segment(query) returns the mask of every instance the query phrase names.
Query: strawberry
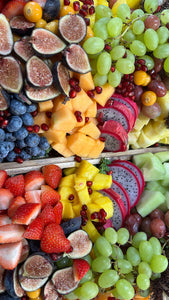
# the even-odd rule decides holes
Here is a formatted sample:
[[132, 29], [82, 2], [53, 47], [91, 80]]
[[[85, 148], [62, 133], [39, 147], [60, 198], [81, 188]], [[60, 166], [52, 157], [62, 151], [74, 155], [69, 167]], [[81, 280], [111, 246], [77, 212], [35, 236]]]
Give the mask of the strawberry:
[[5, 0], [1, 0], [0, 3], [0, 12], [1, 12], [6, 3], [5, 2], [5, 1], [8, 2]]
[[42, 192], [41, 197], [42, 208], [47, 204], [49, 204], [53, 206], [56, 205], [56, 204], [61, 198], [60, 194], [56, 191], [55, 190], [49, 191], [45, 190], [47, 191]]
[[32, 190], [34, 191], [29, 191], [25, 192], [25, 199], [27, 203], [41, 203], [40, 194], [41, 196], [41, 190]]
[[23, 15], [23, 10], [26, 3], [26, 1], [20, 0], [12, 0], [10, 1], [3, 7], [2, 12], [8, 19], [10, 19], [15, 16], [19, 15]]
[[26, 231], [24, 233], [23, 237], [27, 239], [40, 240], [41, 238], [44, 226], [44, 223], [41, 217], [38, 216], [38, 217], [33, 220], [26, 229]]
[[13, 199], [10, 204], [8, 210], [8, 215], [11, 219], [12, 217], [15, 213], [18, 207], [21, 206], [21, 205], [26, 203], [25, 199], [23, 197], [19, 196], [18, 196], [14, 198]]
[[47, 253], [54, 253], [67, 252], [70, 248], [70, 241], [65, 237], [64, 232], [60, 225], [58, 225], [55, 223], [51, 223], [46, 226], [42, 234], [41, 241], [41, 250]]
[[9, 270], [13, 270], [18, 264], [21, 256], [22, 250], [22, 243], [21, 241], [19, 242], [5, 244], [1, 244], [0, 247], [0, 265], [5, 269]]
[[75, 281], [80, 281], [88, 271], [90, 269], [90, 265], [89, 264], [86, 260], [82, 259], [74, 259], [73, 262], [73, 269], [74, 277]]
[[5, 184], [5, 188], [9, 189], [10, 191], [14, 196], [15, 197], [19, 196], [23, 196], [25, 191], [24, 176], [22, 175], [15, 175], [17, 176], [10, 177], [6, 180]]
[[1, 214], [0, 217], [0, 226], [7, 225], [7, 224], [11, 224], [11, 220], [8, 215], [5, 214]]
[[42, 185], [41, 184], [41, 189], [42, 193], [44, 191], [53, 191], [54, 189], [48, 185], [44, 185], [46, 184]]
[[44, 182], [44, 177], [40, 171], [34, 170], [32, 171], [31, 171], [26, 174], [25, 175], [25, 191], [37, 190], [40, 189], [41, 185], [44, 184], [45, 180]]
[[4, 185], [8, 175], [7, 176], [7, 172], [4, 170], [0, 170], [0, 188], [3, 188]]
[[55, 215], [56, 219], [56, 223], [59, 224], [61, 223], [62, 218], [63, 206], [62, 202], [59, 201], [55, 206], [53, 210], [54, 210]]
[[14, 197], [12, 193], [7, 189], [3, 188], [0, 188], [0, 210], [4, 210], [8, 209], [9, 206], [11, 202]]
[[23, 235], [25, 230], [23, 226], [22, 225], [14, 224], [8, 224], [6, 225], [0, 226], [0, 243], [11, 243], [21, 241], [23, 239]]
[[62, 177], [62, 170], [59, 166], [55, 165], [47, 165], [43, 167], [42, 168], [42, 172], [44, 176], [46, 183], [50, 186], [55, 189], [57, 188], [60, 181]]
[[40, 215], [40, 216], [42, 219], [45, 226], [49, 224], [50, 223], [55, 223], [56, 221], [56, 215], [55, 215], [53, 207], [49, 204], [47, 204], [42, 211]]
[[18, 224], [29, 225], [32, 221], [32, 220], [36, 218], [40, 212], [41, 208], [41, 204], [37, 203], [27, 203], [18, 207], [13, 217], [12, 218], [12, 223], [14, 224]]

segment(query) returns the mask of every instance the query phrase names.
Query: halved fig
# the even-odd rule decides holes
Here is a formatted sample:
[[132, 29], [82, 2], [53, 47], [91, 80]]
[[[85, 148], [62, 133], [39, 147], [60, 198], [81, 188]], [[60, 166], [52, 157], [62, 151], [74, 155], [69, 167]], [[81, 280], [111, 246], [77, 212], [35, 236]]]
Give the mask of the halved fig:
[[24, 290], [25, 291], [34, 291], [38, 289], [44, 285], [48, 279], [48, 277], [36, 279], [35, 278], [31, 278], [24, 276], [23, 275], [23, 266], [21, 266], [21, 268], [19, 270], [19, 282], [21, 286]]
[[60, 1], [56, 0], [47, 0], [44, 7], [43, 12], [43, 19], [47, 21], [48, 22], [49, 22], [57, 18], [59, 14], [60, 10]]
[[53, 82], [53, 77], [50, 69], [44, 61], [36, 56], [33, 56], [27, 61], [26, 66], [26, 76], [28, 81], [33, 87], [38, 88], [45, 88], [51, 86]]
[[23, 276], [26, 276], [30, 278], [41, 278], [48, 277], [52, 274], [54, 266], [53, 265], [52, 261], [49, 256], [43, 253], [37, 253], [33, 254], [27, 258], [23, 265], [23, 269], [24, 271]]
[[9, 107], [10, 101], [10, 96], [5, 90], [0, 87], [0, 110], [2, 110], [2, 111], [7, 109]]
[[6, 288], [5, 289], [4, 281], [5, 269], [0, 266], [0, 294], [4, 292], [5, 292]]
[[64, 58], [67, 65], [69, 69], [75, 72], [85, 74], [83, 73], [87, 73], [91, 71], [91, 69], [87, 53], [85, 51], [80, 45], [76, 44], [71, 44], [65, 49], [64, 54]]
[[70, 242], [72, 248], [72, 252], [65, 254], [69, 257], [73, 259], [78, 258], [84, 257], [85, 256], [90, 253], [90, 252], [92, 248], [92, 242], [89, 238], [88, 234], [83, 230], [79, 229], [70, 234], [67, 238]]
[[35, 23], [28, 21], [25, 17], [20, 15], [21, 16], [15, 16], [12, 18], [11, 18], [9, 23], [11, 28], [12, 32], [20, 36], [30, 35], [35, 26]]
[[66, 236], [67, 236], [71, 233], [79, 229], [80, 229], [81, 225], [82, 219], [81, 217], [75, 217], [73, 218], [68, 220], [60, 224], [62, 228], [63, 229]]
[[24, 291], [20, 285], [18, 278], [18, 268], [16, 267], [15, 269], [11, 270], [6, 270], [4, 279], [4, 283], [6, 290], [10, 296], [15, 298], [20, 297], [22, 297], [24, 295]]
[[67, 294], [71, 292], [72, 291], [77, 288], [79, 282], [74, 280], [74, 278], [73, 267], [68, 267], [63, 269], [62, 269], [55, 272], [52, 277], [52, 281], [56, 289], [59, 294]]
[[36, 28], [38, 29], [34, 29], [31, 36], [31, 41], [33, 49], [40, 55], [45, 57], [49, 57], [62, 51], [66, 46], [64, 42], [56, 35], [50, 31], [46, 29], [42, 28]]
[[0, 55], [9, 55], [11, 53], [13, 46], [13, 37], [11, 29], [8, 21], [4, 14], [0, 13], [0, 46]]
[[53, 85], [44, 89], [38, 88], [34, 88], [32, 87], [27, 83], [26, 82], [24, 86], [25, 90], [26, 96], [32, 101], [38, 102], [45, 101], [53, 99], [59, 95], [60, 93]]
[[84, 18], [79, 15], [75, 14], [70, 14], [63, 16], [59, 21], [59, 31], [63, 39], [70, 44], [71, 43], [78, 43], [83, 40], [86, 35], [87, 31], [87, 27]]
[[49, 280], [45, 285], [43, 291], [43, 296], [45, 300], [56, 300], [60, 297], [59, 296], [58, 292], [57, 292], [55, 287], [52, 281], [53, 280]]
[[17, 40], [14, 44], [14, 51], [17, 55], [20, 58], [24, 61], [26, 62], [30, 58], [35, 54], [35, 51], [34, 51], [30, 42], [30, 37], [26, 36], [24, 37], [19, 40]]
[[27, 104], [30, 105], [32, 104], [32, 101], [26, 97], [24, 93], [22, 91], [18, 94], [15, 94], [15, 98], [22, 102]]
[[0, 60], [0, 85], [7, 91], [11, 93], [18, 93], [21, 91], [23, 84], [23, 76], [20, 64], [15, 58], [11, 56], [6, 56], [8, 57], [1, 57]]
[[70, 87], [69, 81], [70, 79], [70, 74], [68, 68], [61, 62], [63, 61], [58, 61], [53, 65], [52, 69], [53, 79], [53, 83], [56, 88], [62, 93], [69, 97]]

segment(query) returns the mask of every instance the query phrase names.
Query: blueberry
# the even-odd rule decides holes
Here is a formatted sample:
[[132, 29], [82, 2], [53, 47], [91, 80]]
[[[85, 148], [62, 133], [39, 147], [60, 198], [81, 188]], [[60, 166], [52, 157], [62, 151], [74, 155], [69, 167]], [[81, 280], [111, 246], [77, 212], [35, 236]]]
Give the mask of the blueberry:
[[4, 130], [0, 128], [0, 142], [4, 141], [5, 137], [5, 131]]
[[9, 141], [13, 142], [17, 140], [16, 139], [13, 134], [14, 133], [9, 133], [7, 132], [5, 136], [5, 141]]
[[18, 131], [14, 132], [14, 136], [15, 136], [17, 140], [21, 140], [25, 139], [28, 135], [28, 132], [26, 128], [25, 127], [21, 127]]
[[28, 105], [26, 107], [26, 112], [30, 113], [35, 111], [36, 110], [37, 110], [38, 105], [34, 103], [30, 105]]
[[26, 143], [28, 147], [33, 147], [38, 146], [39, 142], [40, 142], [40, 138], [38, 134], [34, 133], [31, 133], [26, 137], [25, 142]]
[[39, 156], [40, 148], [37, 146], [33, 146], [35, 147], [28, 147], [26, 148], [26, 152], [32, 156], [36, 156], [34, 157]]
[[20, 148], [21, 149], [25, 148], [27, 146], [24, 140], [17, 140], [16, 143], [16, 147]]
[[8, 155], [9, 151], [8, 146], [7, 148], [4, 144], [4, 142], [2, 143], [1, 141], [0, 146], [0, 158], [4, 158]]
[[33, 118], [31, 114], [26, 112], [26, 113], [21, 116], [23, 122], [25, 126], [32, 126], [34, 123]]
[[10, 119], [8, 124], [6, 128], [9, 132], [14, 132], [18, 130], [22, 127], [23, 122], [21, 118], [18, 116], [12, 116], [11, 119]]
[[8, 151], [9, 152], [13, 150], [15, 146], [15, 143], [13, 142], [6, 141], [3, 143], [6, 148]]
[[31, 155], [29, 154], [23, 149], [20, 154], [20, 155], [24, 161], [27, 160], [31, 159]]
[[26, 113], [26, 105], [20, 101], [15, 99], [13, 99], [10, 104], [10, 112], [14, 115], [24, 115], [22, 114]]
[[39, 155], [37, 156], [41, 157], [45, 157], [46, 152], [45, 151], [45, 150], [40, 149]]
[[6, 156], [7, 161], [12, 162], [14, 161], [17, 156], [17, 154], [13, 151], [12, 151], [8, 153], [7, 158]]
[[40, 136], [40, 140], [39, 145], [40, 149], [45, 150], [47, 150], [50, 146], [50, 145], [46, 137], [42, 136], [41, 138]]

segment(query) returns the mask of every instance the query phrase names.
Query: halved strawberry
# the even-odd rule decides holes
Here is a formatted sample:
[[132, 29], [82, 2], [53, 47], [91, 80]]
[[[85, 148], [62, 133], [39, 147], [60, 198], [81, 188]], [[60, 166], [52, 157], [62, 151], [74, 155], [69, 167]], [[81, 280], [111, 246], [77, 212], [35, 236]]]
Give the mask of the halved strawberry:
[[19, 196], [23, 196], [25, 191], [24, 176], [22, 175], [15, 175], [17, 176], [10, 177], [6, 180], [5, 184], [5, 188], [9, 189], [10, 191], [14, 196], [15, 197]]
[[6, 3], [4, 3], [8, 1], [4, 0], [1, 0], [0, 3], [0, 12], [1, 12]]
[[63, 206], [62, 202], [59, 201], [54, 207], [54, 210], [53, 208], [56, 218], [56, 223], [59, 224], [61, 223], [63, 210]]
[[38, 216], [38, 217], [33, 220], [26, 229], [26, 231], [24, 233], [23, 237], [27, 239], [40, 240], [41, 238], [44, 227], [44, 223], [42, 218]]
[[3, 7], [2, 12], [8, 19], [10, 19], [15, 16], [19, 15], [23, 15], [23, 10], [26, 3], [26, 1], [18, 0], [13, 0], [11, 1], [10, 1]]
[[80, 281], [85, 275], [89, 270], [90, 269], [90, 265], [89, 264], [86, 260], [82, 259], [74, 259], [73, 262], [73, 269], [74, 277], [75, 281]]
[[53, 191], [54, 189], [48, 185], [44, 184], [45, 185], [41, 185], [41, 191]]
[[23, 226], [22, 225], [14, 224], [8, 224], [6, 225], [0, 226], [0, 243], [11, 243], [21, 241], [23, 239], [23, 235], [25, 230]]
[[0, 187], [1, 189], [4, 185], [8, 175], [7, 176], [7, 172], [4, 170], [0, 170]]
[[32, 171], [31, 171], [26, 174], [25, 175], [25, 191], [37, 190], [40, 189], [41, 185], [45, 183], [44, 177], [42, 173], [40, 171], [34, 170]]
[[50, 223], [55, 223], [56, 221], [56, 216], [54, 212], [54, 208], [49, 204], [47, 204], [42, 211], [40, 215], [41, 219], [42, 219], [45, 226], [49, 224]]
[[53, 206], [56, 205], [57, 202], [60, 201], [61, 197], [59, 193], [56, 191], [55, 190], [49, 191], [45, 190], [47, 191], [43, 191], [41, 195], [41, 198], [42, 208], [47, 204], [49, 204]]
[[12, 217], [15, 213], [18, 207], [26, 203], [25, 199], [21, 196], [18, 196], [14, 198], [13, 199], [10, 204], [8, 210], [8, 215], [11, 219]]
[[1, 214], [0, 217], [0, 226], [7, 225], [7, 224], [11, 224], [11, 220], [7, 214]]
[[40, 198], [41, 194], [41, 190], [32, 190], [34, 191], [29, 191], [25, 192], [25, 199], [27, 203], [41, 203], [41, 199]]
[[0, 264], [3, 268], [8, 270], [12, 270], [17, 266], [21, 256], [22, 250], [22, 243], [21, 241], [19, 242], [5, 244], [1, 244], [0, 247]]
[[37, 217], [41, 210], [41, 204], [35, 203], [27, 203], [20, 206], [19, 206], [14, 215], [12, 218], [12, 223], [15, 224], [20, 224], [29, 225], [32, 221], [33, 220]]
[[42, 172], [44, 176], [46, 183], [50, 186], [55, 189], [57, 188], [60, 181], [62, 177], [62, 170], [59, 166], [55, 165], [47, 165], [42, 168]]
[[3, 188], [0, 188], [0, 210], [4, 210], [8, 209], [9, 206], [11, 202], [14, 197], [12, 193], [7, 189]]

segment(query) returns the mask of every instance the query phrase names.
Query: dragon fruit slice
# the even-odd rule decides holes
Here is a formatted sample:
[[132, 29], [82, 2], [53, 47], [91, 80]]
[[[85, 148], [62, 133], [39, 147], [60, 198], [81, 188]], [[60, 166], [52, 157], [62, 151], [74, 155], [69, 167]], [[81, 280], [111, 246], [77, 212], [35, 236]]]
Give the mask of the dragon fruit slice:
[[112, 162], [114, 163], [112, 164], [117, 163], [123, 165], [130, 169], [136, 176], [138, 179], [140, 185], [141, 193], [143, 192], [145, 184], [145, 181], [142, 173], [140, 169], [135, 165], [131, 162], [130, 161], [122, 160], [116, 160]]
[[120, 183], [124, 188], [128, 194], [129, 195], [130, 203], [131, 208], [132, 208], [136, 205], [139, 200], [139, 199], [141, 192], [139, 182], [135, 174], [127, 167], [117, 163], [115, 164], [113, 164], [113, 163], [109, 165], [110, 170], [112, 170], [113, 171], [112, 176], [113, 180], [114, 180]]
[[117, 195], [112, 193], [111, 189], [105, 189], [100, 191], [103, 195], [109, 197], [113, 203], [113, 209], [114, 209], [113, 213], [113, 217], [111, 218], [110, 218], [112, 222], [114, 228], [117, 230], [121, 227], [122, 227], [126, 216], [126, 210], [123, 202], [119, 196], [117, 193]]
[[104, 122], [103, 126], [100, 129], [101, 133], [101, 137], [105, 138], [105, 146], [104, 151], [111, 152], [109, 151], [113, 152], [126, 151], [127, 149], [128, 140], [128, 136], [125, 130], [122, 125], [118, 122], [113, 120], [109, 120], [109, 121]]
[[117, 193], [118, 194], [119, 194], [123, 202], [126, 209], [127, 215], [131, 214], [130, 213], [130, 201], [128, 193], [126, 191], [120, 183], [114, 180], [113, 181], [111, 187], [111, 189]]

